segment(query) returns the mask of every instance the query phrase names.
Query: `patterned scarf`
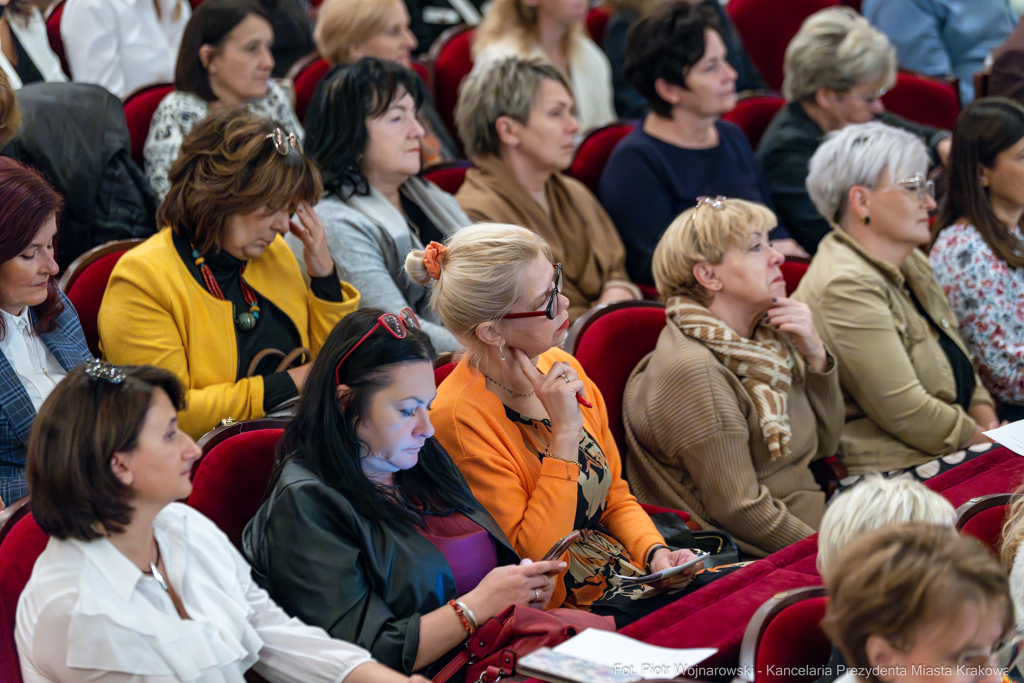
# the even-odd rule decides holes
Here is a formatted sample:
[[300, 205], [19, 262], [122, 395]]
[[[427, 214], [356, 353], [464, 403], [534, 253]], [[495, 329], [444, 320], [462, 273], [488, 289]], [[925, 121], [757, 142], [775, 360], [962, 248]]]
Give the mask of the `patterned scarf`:
[[745, 339], [733, 331], [704, 307], [686, 297], [673, 297], [667, 301], [666, 315], [684, 334], [705, 344], [726, 367], [736, 375], [753, 400], [758, 417], [772, 460], [790, 454], [791, 432], [788, 413], [788, 392], [793, 381], [794, 363], [793, 355], [780, 335], [770, 328], [758, 324], [753, 339]]

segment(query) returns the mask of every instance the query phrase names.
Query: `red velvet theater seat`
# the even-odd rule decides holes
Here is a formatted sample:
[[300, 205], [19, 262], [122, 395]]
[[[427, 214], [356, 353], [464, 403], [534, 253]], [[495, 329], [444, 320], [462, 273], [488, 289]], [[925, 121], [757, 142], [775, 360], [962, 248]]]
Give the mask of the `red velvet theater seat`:
[[635, 128], [635, 124], [626, 122], [617, 122], [594, 130], [585, 137], [576, 151], [571, 165], [568, 174], [586, 185], [592, 192], [596, 193], [601, 176], [609, 158], [616, 145]]
[[577, 320], [570, 329], [563, 347], [577, 359], [593, 382], [598, 386], [606, 404], [610, 429], [621, 453], [625, 452], [625, 437], [622, 416], [622, 397], [627, 380], [638, 362], [655, 348], [659, 336], [665, 325], [664, 303], [643, 300], [619, 302], [591, 309]]
[[293, 75], [293, 82], [296, 100], [295, 112], [299, 121], [303, 123], [307, 111], [318, 84], [331, 67], [330, 63], [317, 56], [311, 61], [305, 64]]
[[748, 140], [752, 148], [756, 147], [771, 121], [777, 113], [785, 104], [785, 99], [778, 96], [757, 95], [740, 100], [734, 109], [722, 116], [723, 120], [733, 123], [741, 128]]
[[885, 107], [893, 113], [909, 120], [943, 130], [952, 130], [960, 113], [959, 91], [951, 83], [919, 74], [901, 71], [897, 75], [896, 84], [881, 98]]
[[[828, 603], [824, 586], [813, 586], [791, 590], [774, 596], [757, 610], [747, 626], [741, 646], [739, 664], [740, 677], [751, 683], [810, 683], [817, 679], [814, 671], [828, 663], [831, 651], [830, 642], [819, 626]], [[793, 672], [806, 668], [807, 673], [801, 676]]]
[[157, 84], [142, 88], [129, 95], [125, 100], [123, 105], [131, 143], [131, 157], [140, 168], [144, 168], [144, 145], [148, 135], [153, 116], [162, 101], [175, 87], [171, 84]]
[[22, 679], [17, 651], [15, 646], [14, 635], [17, 602], [30, 576], [36, 560], [46, 547], [49, 538], [39, 527], [32, 516], [28, 514], [15, 524], [0, 546], [0, 618], [3, 624], [3, 633], [0, 640], [0, 675], [6, 683], [21, 683]]
[[444, 31], [430, 48], [427, 59], [432, 66], [433, 80], [432, 84], [434, 103], [442, 120], [457, 141], [458, 137], [454, 119], [454, 111], [458, 96], [458, 89], [462, 81], [472, 71], [473, 63], [471, 48], [475, 29], [465, 24], [460, 24]]
[[222, 441], [211, 449], [200, 462], [193, 479], [193, 488], [187, 503], [211, 519], [228, 537], [237, 548], [241, 549], [241, 540], [244, 527], [257, 511], [265, 493], [273, 471], [276, 446], [284, 429], [260, 429], [240, 433]]
[[781, 265], [782, 274], [785, 280], [787, 296], [791, 296], [796, 289], [811, 263], [809, 259], [799, 257], [787, 256], [785, 260]]
[[961, 533], [973, 536], [982, 542], [994, 555], [998, 556], [1003, 525], [1012, 503], [1019, 498], [1019, 494], [1002, 493], [986, 495], [974, 498], [960, 506], [956, 512], [956, 527]]
[[454, 195], [459, 189], [464, 181], [466, 173], [472, 166], [468, 161], [453, 161], [435, 164], [423, 170], [423, 177], [436, 185], [446, 192]]

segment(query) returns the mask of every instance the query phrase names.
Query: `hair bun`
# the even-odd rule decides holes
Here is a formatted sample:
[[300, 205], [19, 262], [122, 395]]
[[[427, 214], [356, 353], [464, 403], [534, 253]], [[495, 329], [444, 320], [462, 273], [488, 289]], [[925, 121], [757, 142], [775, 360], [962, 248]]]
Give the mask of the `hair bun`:
[[405, 270], [410, 279], [419, 285], [426, 286], [430, 284], [431, 278], [425, 263], [425, 254], [424, 250], [413, 250], [407, 256], [405, 262]]

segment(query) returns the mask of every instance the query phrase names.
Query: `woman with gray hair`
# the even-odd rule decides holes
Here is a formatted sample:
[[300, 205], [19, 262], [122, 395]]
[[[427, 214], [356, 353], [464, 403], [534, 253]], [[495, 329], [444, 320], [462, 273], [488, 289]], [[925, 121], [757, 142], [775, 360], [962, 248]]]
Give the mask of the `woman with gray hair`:
[[580, 129], [574, 114], [576, 104], [568, 82], [558, 69], [540, 57], [512, 57], [494, 63], [469, 76], [462, 84], [455, 115], [460, 137], [476, 168], [469, 170], [456, 198], [471, 220], [509, 223], [526, 227], [542, 237], [552, 250], [553, 260], [563, 264], [564, 294], [569, 300], [569, 318], [574, 320], [595, 305], [640, 298], [641, 294], [627, 274], [625, 247], [612, 221], [593, 194], [581, 182], [561, 174], [573, 161], [574, 135]]
[[991, 442], [982, 432], [998, 425], [992, 400], [980, 381], [957, 330], [958, 324], [923, 252], [918, 248], [930, 240], [929, 213], [935, 206], [933, 183], [925, 179], [928, 157], [924, 145], [913, 134], [876, 122], [848, 126], [828, 138], [812, 157], [806, 187], [816, 207], [836, 228], [825, 238], [793, 297], [810, 305], [819, 334], [836, 356], [846, 404], [846, 424], [838, 453], [851, 474], [908, 470], [918, 479], [927, 479], [977, 454], [957, 450]]
[[843, 422], [843, 409], [836, 367], [815, 330], [807, 305], [787, 298], [780, 266], [784, 257], [767, 242], [776, 217], [764, 206], [747, 200], [703, 197], [669, 226], [654, 252], [653, 271], [659, 293], [666, 301], [667, 322], [655, 350], [638, 364], [627, 384], [623, 402], [628, 455], [627, 478], [634, 493], [645, 502], [686, 511], [705, 528], [714, 527], [730, 533], [745, 553], [762, 557], [815, 533], [825, 511], [825, 498], [808, 465], [835, 452]]
[[788, 103], [775, 117], [759, 143], [757, 155], [771, 189], [772, 199], [781, 221], [804, 249], [813, 254], [819, 242], [829, 231], [829, 222], [816, 211], [804, 186], [810, 158], [827, 134], [851, 124], [877, 120], [910, 131], [928, 144], [933, 164], [944, 163], [949, 155], [949, 133], [913, 123], [885, 112], [881, 97], [896, 81], [896, 54], [886, 37], [849, 7], [832, 7], [818, 12], [807, 19], [789, 45], [785, 53], [783, 91]]

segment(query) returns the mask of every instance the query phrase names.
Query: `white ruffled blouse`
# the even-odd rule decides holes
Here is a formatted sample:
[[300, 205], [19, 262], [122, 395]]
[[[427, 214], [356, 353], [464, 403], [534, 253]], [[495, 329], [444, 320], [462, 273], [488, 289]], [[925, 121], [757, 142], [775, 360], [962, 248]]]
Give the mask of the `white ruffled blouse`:
[[210, 520], [187, 506], [175, 503], [163, 509], [153, 524], [170, 584], [175, 588], [190, 619], [181, 619], [168, 595], [151, 576], [144, 574], [106, 539], [89, 542], [51, 538], [19, 600], [15, 635], [25, 683], [52, 681], [71, 683], [101, 679], [114, 683], [169, 683], [173, 681], [207, 683], [243, 683], [245, 671], [255, 665], [256, 671], [274, 681], [335, 682], [343, 680], [353, 668], [373, 659], [366, 650], [347, 642], [330, 638], [324, 631], [287, 616], [251, 578], [249, 565]]

